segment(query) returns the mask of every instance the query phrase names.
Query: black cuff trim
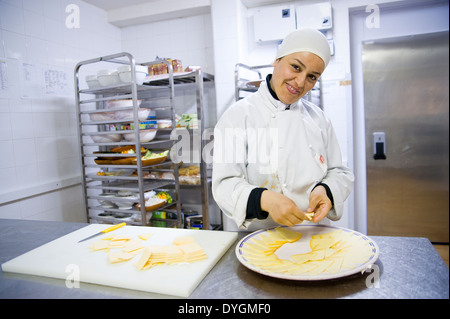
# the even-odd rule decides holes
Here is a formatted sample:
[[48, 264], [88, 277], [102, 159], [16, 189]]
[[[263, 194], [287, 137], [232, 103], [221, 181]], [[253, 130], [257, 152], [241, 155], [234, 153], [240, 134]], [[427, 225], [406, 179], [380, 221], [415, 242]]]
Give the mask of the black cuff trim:
[[313, 189], [313, 190], [318, 186], [323, 186], [326, 190], [327, 197], [329, 198], [332, 204], [333, 207], [334, 205], [334, 199], [330, 189], [328, 185], [323, 183], [318, 183]]
[[255, 219], [253, 218], [261, 219], [265, 219], [270, 215], [266, 212], [261, 210], [261, 196], [263, 191], [268, 189], [264, 188], [256, 188], [251, 191], [251, 192], [248, 199], [247, 206], [246, 215], [246, 219]]

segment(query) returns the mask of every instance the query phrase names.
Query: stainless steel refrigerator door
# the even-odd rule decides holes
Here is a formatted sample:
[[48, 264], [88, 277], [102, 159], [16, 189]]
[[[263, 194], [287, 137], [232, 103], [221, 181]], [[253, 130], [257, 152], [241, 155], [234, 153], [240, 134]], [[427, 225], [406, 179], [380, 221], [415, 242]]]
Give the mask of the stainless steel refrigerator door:
[[377, 41], [363, 44], [363, 62], [366, 144], [367, 178], [367, 231], [369, 235], [417, 236], [429, 238], [433, 242], [448, 242], [449, 208], [449, 51], [448, 32], [443, 33]]

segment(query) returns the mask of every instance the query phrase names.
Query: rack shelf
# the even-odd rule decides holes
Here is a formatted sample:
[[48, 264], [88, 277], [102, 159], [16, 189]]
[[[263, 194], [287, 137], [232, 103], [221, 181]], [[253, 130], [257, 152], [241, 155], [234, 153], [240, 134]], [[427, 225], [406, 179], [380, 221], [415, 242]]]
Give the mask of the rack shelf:
[[[84, 200], [88, 220], [105, 223], [118, 223], [124, 220], [117, 216], [127, 215], [126, 222], [133, 225], [148, 225], [150, 212], [145, 209], [145, 193], [149, 191], [168, 191], [174, 200], [159, 208], [176, 214], [177, 218], [164, 220], [177, 227], [182, 227], [182, 219], [180, 187], [186, 188], [195, 187], [202, 193], [202, 214], [205, 228], [209, 229], [208, 181], [206, 165], [203, 159], [199, 162], [201, 181], [199, 185], [181, 185], [179, 181], [179, 161], [174, 151], [166, 162], [147, 166], [143, 164], [140, 154], [115, 154], [107, 153], [114, 147], [132, 145], [136, 151], [145, 148], [154, 152], [168, 150], [176, 143], [170, 137], [170, 133], [176, 128], [175, 105], [175, 87], [194, 89], [197, 96], [197, 110], [200, 132], [202, 132], [203, 106], [203, 82], [214, 82], [214, 77], [199, 70], [174, 74], [171, 63], [165, 60], [160, 60], [137, 64], [131, 54], [124, 52], [80, 62], [75, 68], [75, 82], [77, 115]], [[95, 88], [80, 88], [80, 74], [90, 69], [98, 69], [105, 64], [114, 66], [126, 64], [131, 66], [131, 82]], [[140, 131], [140, 124], [146, 122], [137, 116], [140, 109], [149, 109], [153, 112], [162, 112], [164, 115], [152, 117], [149, 121], [168, 120], [173, 124], [168, 128], [159, 128], [155, 138], [149, 142], [141, 140]], [[141, 208], [134, 205], [129, 209], [123, 209], [100, 204], [104, 198], [98, 195], [105, 193], [127, 192], [132, 192]], [[149, 66], [164, 62], [168, 69], [168, 74], [146, 78], [143, 84], [137, 84], [135, 72], [137, 65]], [[124, 158], [136, 158], [136, 164], [117, 165], [109, 164], [98, 164], [93, 160], [99, 157]], [[126, 110], [133, 114], [125, 119], [112, 119], [91, 120], [91, 115], [114, 114]], [[149, 178], [146, 174], [150, 171], [171, 173], [172, 178]], [[125, 107], [107, 107], [108, 103], [115, 100], [127, 100], [131, 103]], [[100, 140], [112, 134], [119, 136], [120, 140], [114, 142]], [[134, 142], [123, 140], [124, 134], [134, 134]], [[121, 130], [117, 125], [133, 125], [134, 129], [130, 128]], [[127, 173], [114, 175], [108, 173], [122, 170]], [[92, 138], [96, 136], [100, 138], [96, 143]], [[113, 199], [120, 202], [120, 196]], [[104, 175], [97, 175], [100, 170]], [[204, 146], [203, 141], [201, 152]]]

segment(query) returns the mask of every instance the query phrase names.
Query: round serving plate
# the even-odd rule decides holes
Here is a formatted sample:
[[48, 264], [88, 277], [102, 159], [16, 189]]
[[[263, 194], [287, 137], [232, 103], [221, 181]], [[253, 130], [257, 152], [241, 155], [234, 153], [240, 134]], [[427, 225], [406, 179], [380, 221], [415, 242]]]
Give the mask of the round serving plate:
[[258, 238], [265, 235], [270, 230], [274, 230], [276, 227], [256, 231], [246, 236], [240, 240], [236, 246], [235, 251], [237, 257], [241, 264], [251, 270], [264, 275], [276, 278], [304, 281], [325, 280], [346, 277], [369, 269], [377, 260], [379, 256], [379, 248], [375, 241], [368, 237], [356, 231], [336, 226], [322, 225], [296, 225], [291, 227], [283, 226], [276, 226], [286, 228], [293, 231], [299, 232], [303, 235], [299, 240], [293, 243], [287, 243], [280, 247], [275, 253], [279, 259], [284, 259], [288, 260], [291, 255], [306, 253], [311, 251], [310, 245], [310, 241], [313, 235], [323, 234], [338, 230], [351, 233], [355, 236], [359, 237], [363, 240], [367, 241], [367, 244], [371, 246], [373, 254], [364, 262], [360, 264], [356, 264], [354, 268], [350, 269], [342, 269], [336, 273], [323, 273], [315, 275], [301, 274], [292, 274], [273, 272], [262, 269], [252, 264], [246, 259], [245, 254], [242, 249], [246, 243], [254, 238]]

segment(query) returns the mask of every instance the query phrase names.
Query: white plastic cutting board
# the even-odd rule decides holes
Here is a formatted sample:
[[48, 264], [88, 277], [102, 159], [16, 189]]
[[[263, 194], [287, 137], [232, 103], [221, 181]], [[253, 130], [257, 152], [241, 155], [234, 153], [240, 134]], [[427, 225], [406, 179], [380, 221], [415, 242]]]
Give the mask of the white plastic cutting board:
[[[236, 240], [238, 234], [234, 232], [166, 228], [135, 226], [126, 226], [107, 234], [79, 243], [78, 241], [110, 226], [108, 225], [92, 224], [68, 234], [2, 264], [3, 271], [71, 280], [79, 273], [79, 281], [116, 287], [170, 295], [184, 297], [188, 297], [201, 281]], [[110, 264], [107, 255], [104, 251], [92, 251], [88, 248], [93, 242], [114, 234], [126, 235], [136, 239], [139, 234], [154, 233], [149, 240], [143, 241], [145, 245], [155, 244], [162, 245], [169, 245], [177, 236], [192, 236], [195, 240], [204, 249], [208, 259], [191, 263], [167, 264], [160, 265], [141, 271], [134, 266], [141, 254], [126, 262]]]

